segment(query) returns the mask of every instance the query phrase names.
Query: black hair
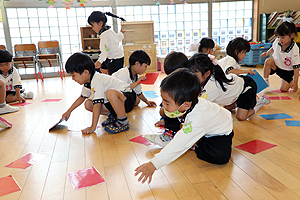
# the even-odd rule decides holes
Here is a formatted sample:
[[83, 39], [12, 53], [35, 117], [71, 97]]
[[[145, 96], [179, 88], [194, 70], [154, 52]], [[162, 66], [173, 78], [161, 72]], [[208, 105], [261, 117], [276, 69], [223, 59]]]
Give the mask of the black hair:
[[167, 75], [171, 73], [175, 70], [179, 68], [186, 68], [187, 62], [188, 64], [188, 59], [184, 53], [180, 52], [171, 51], [165, 58], [164, 61], [164, 68], [165, 72]]
[[215, 43], [211, 38], [205, 37], [204, 38], [203, 37], [199, 43], [198, 52], [200, 52], [198, 53], [203, 52], [203, 48], [212, 49], [215, 47]]
[[274, 32], [275, 35], [279, 36], [283, 36], [287, 35], [289, 36], [293, 33], [295, 33], [295, 36], [297, 36], [297, 29], [294, 23], [290, 22], [286, 22], [288, 21], [282, 23], [278, 26], [277, 26]]
[[229, 42], [226, 48], [226, 53], [230, 56], [232, 57], [237, 61], [235, 62], [239, 62], [238, 55], [240, 52], [244, 51], [249, 52], [250, 50], [250, 45], [248, 41], [240, 37], [237, 37]]
[[225, 74], [221, 67], [218, 65], [214, 65], [211, 60], [207, 55], [208, 54], [200, 53], [195, 53], [189, 60], [188, 67], [191, 71], [195, 73], [197, 72], [201, 72], [203, 76], [206, 72], [210, 71], [212, 76], [214, 76], [215, 80], [219, 83], [221, 87], [224, 92], [227, 90], [224, 85], [223, 83], [231, 84], [232, 80], [233, 79], [228, 79]]
[[135, 51], [130, 55], [129, 60], [129, 66], [134, 66], [137, 61], [141, 64], [146, 63], [148, 65], [152, 64], [151, 63], [151, 60], [148, 54], [143, 50], [137, 50]]
[[199, 80], [195, 74], [193, 72], [186, 68], [182, 68], [176, 70], [169, 75], [165, 77], [162, 81], [160, 85], [161, 91], [166, 92], [174, 101], [177, 105], [181, 105], [185, 102], [191, 102], [193, 108], [198, 102], [198, 98], [201, 94], [201, 85]]
[[0, 50], [0, 63], [12, 62], [12, 56], [8, 51], [4, 50]]
[[93, 11], [88, 18], [88, 22], [91, 26], [93, 22], [98, 23], [101, 21], [103, 22], [103, 28], [106, 25], [107, 19], [106, 15], [116, 18], [122, 19], [121, 20], [122, 22], [127, 21], [124, 18], [120, 17], [109, 12]]
[[93, 76], [95, 73], [95, 65], [91, 58], [86, 54], [77, 52], [79, 53], [75, 53], [69, 57], [65, 65], [65, 68], [68, 73], [73, 73], [75, 72], [81, 74], [85, 71], [83, 70], [88, 70], [91, 76]]

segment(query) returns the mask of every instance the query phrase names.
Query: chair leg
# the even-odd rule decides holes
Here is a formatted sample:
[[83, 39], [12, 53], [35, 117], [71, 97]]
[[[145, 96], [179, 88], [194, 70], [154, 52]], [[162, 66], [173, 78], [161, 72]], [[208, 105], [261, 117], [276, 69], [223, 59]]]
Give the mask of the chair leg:
[[65, 73], [64, 69], [62, 69], [63, 73], [64, 78], [65, 77]]
[[62, 72], [60, 71], [57, 72], [59, 73], [62, 80], [63, 80]]
[[38, 74], [39, 74], [42, 81], [44, 81], [44, 77], [41, 72], [38, 72]]
[[36, 73], [35, 72], [35, 76], [38, 83], [38, 77]]

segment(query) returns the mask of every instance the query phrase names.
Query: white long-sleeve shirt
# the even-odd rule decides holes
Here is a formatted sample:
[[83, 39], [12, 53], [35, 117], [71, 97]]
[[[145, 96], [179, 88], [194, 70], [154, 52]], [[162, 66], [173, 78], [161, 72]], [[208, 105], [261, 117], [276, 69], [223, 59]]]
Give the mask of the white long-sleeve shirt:
[[117, 35], [113, 30], [109, 29], [100, 34], [100, 50], [101, 52], [98, 61], [101, 63], [105, 61], [106, 59], [107, 58], [112, 59], [116, 59], [124, 57], [123, 49], [119, 46], [119, 44], [122, 40], [124, 37], [123, 33], [121, 32], [120, 31]]
[[187, 114], [181, 130], [177, 132], [171, 142], [162, 149], [160, 153], [156, 154], [151, 161], [157, 170], [161, 167], [170, 163], [179, 157], [195, 144], [198, 140], [204, 136], [228, 135], [232, 132], [233, 128], [233, 123], [231, 113], [227, 110], [214, 103], [208, 101], [202, 98], [199, 98], [199, 101], [191, 112]]

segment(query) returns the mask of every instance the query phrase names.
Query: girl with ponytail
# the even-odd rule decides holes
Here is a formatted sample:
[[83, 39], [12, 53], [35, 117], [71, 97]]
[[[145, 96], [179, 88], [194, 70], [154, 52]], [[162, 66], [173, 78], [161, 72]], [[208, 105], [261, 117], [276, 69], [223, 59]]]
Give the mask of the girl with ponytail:
[[237, 119], [242, 121], [247, 119], [252, 116], [265, 104], [270, 103], [270, 101], [264, 97], [261, 97], [256, 103], [256, 98], [257, 86], [254, 80], [247, 76], [238, 76], [233, 73], [226, 75], [218, 64], [214, 64], [207, 54], [197, 53], [189, 59], [188, 67], [198, 78], [203, 89], [201, 97], [209, 101], [222, 105], [229, 110], [231, 110], [237, 106], [236, 117]]
[[120, 43], [124, 37], [123, 33], [126, 31], [121, 29], [121, 32], [117, 34], [106, 25], [107, 19], [106, 15], [126, 21], [124, 18], [115, 15], [109, 12], [93, 11], [88, 18], [88, 22], [92, 27], [92, 28], [100, 37], [100, 49], [101, 53], [98, 60], [95, 64], [96, 71], [101, 71], [102, 73], [111, 74], [117, 71], [121, 68], [123, 68], [124, 62], [124, 54], [122, 49], [119, 45], [119, 41]]

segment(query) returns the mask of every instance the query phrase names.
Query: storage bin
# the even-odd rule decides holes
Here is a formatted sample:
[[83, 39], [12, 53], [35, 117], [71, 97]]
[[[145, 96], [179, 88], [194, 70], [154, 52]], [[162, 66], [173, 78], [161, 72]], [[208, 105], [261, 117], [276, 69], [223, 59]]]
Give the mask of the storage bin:
[[272, 45], [272, 43], [263, 43], [265, 44], [261, 44], [249, 45], [251, 46], [251, 50], [247, 53], [245, 58], [240, 63], [240, 64], [249, 65], [263, 65], [265, 60], [269, 57], [269, 55], [266, 57], [261, 57], [261, 54], [268, 51]]

